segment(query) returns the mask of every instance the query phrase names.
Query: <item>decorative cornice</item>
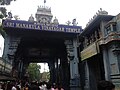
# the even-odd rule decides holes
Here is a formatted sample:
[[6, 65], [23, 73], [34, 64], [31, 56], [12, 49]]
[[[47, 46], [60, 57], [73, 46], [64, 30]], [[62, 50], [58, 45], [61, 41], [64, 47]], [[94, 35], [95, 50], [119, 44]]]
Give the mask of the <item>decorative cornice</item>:
[[120, 41], [120, 33], [118, 32], [111, 32], [110, 34], [105, 37], [100, 38], [98, 41], [99, 45], [106, 44], [113, 41]]
[[108, 15], [108, 12], [104, 10], [103, 11], [101, 7], [99, 11], [98, 9], [98, 13], [97, 11], [96, 13], [93, 17], [93, 19], [92, 17], [86, 25], [86, 27], [91, 23], [92, 23], [95, 18], [100, 15]]

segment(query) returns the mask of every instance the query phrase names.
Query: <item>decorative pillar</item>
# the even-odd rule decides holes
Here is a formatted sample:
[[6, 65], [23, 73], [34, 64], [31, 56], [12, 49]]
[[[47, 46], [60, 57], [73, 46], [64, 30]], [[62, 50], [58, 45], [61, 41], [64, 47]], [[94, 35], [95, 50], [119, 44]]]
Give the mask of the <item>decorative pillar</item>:
[[77, 47], [78, 43], [77, 45], [77, 39], [72, 39], [74, 40], [65, 40], [66, 50], [67, 48], [67, 54], [68, 60], [70, 64], [70, 90], [80, 90], [80, 77], [78, 69], [78, 64], [79, 62], [77, 52]]
[[[14, 72], [18, 72], [16, 71], [16, 67], [15, 67], [15, 52], [16, 52], [18, 45], [20, 41], [20, 37], [13, 37], [6, 34], [5, 38], [4, 53], [3, 53], [3, 59], [6, 60], [6, 62], [8, 62], [8, 63], [12, 64], [13, 67], [14, 67], [12, 72], [13, 72], [13, 74], [14, 74]], [[17, 76], [15, 76], [15, 75], [17, 75], [17, 73], [15, 73], [15, 75], [13, 75], [14, 76], [17, 77]]]
[[5, 39], [5, 43], [4, 50], [3, 58], [9, 61], [12, 60], [14, 60], [14, 55], [17, 49], [18, 45], [20, 41], [20, 38], [18, 37], [11, 37], [7, 35], [6, 35]]
[[55, 69], [54, 60], [49, 60], [48, 63], [50, 74], [50, 81], [52, 84], [55, 83]]
[[[119, 90], [120, 88], [120, 43], [119, 42], [115, 42], [114, 45], [113, 43], [111, 48], [112, 54], [114, 56], [111, 56], [110, 61], [111, 75], [111, 79], [115, 85], [116, 86], [116, 90]], [[113, 57], [113, 58], [112, 59], [112, 57]]]
[[5, 35], [5, 37], [4, 41], [5, 39], [4, 44], [4, 49], [3, 56], [2, 56], [4, 60], [9, 61], [7, 62], [13, 63], [11, 62], [10, 61], [7, 54], [8, 54], [9, 50], [10, 38], [11, 37], [6, 34]]
[[55, 72], [54, 71], [55, 77], [54, 76], [55, 83], [56, 83], [60, 82], [58, 80], [58, 62], [57, 58], [54, 58], [54, 62]]
[[105, 78], [106, 80], [110, 80], [110, 67], [108, 66], [110, 66], [108, 54], [108, 51], [106, 47], [103, 47], [103, 51], [102, 49], [103, 53], [102, 51], [103, 55], [103, 59], [104, 65], [105, 74]]
[[67, 58], [66, 57], [64, 58], [60, 58], [59, 72], [60, 77], [59, 78], [60, 82], [60, 86], [61, 84], [64, 89], [65, 90], [69, 90], [69, 85], [70, 81], [69, 83], [70, 78], [70, 74], [69, 69], [70, 71], [69, 67], [68, 63], [69, 65]]
[[85, 68], [85, 83], [84, 90], [90, 90], [90, 87], [89, 80], [90, 82], [89, 77], [90, 79], [89, 74], [89, 70], [87, 61], [85, 61], [85, 67], [82, 68]]
[[23, 66], [23, 61], [21, 60], [19, 60], [19, 69], [18, 67], [19, 74], [19, 78], [22, 79]]
[[110, 24], [111, 31], [113, 32], [114, 30], [113, 31], [113, 26], [114, 25]]

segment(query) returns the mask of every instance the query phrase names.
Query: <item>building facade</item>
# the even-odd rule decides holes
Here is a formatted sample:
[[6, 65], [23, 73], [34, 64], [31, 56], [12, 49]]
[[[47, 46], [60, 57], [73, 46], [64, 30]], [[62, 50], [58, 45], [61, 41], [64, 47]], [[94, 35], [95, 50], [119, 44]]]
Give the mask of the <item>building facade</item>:
[[3, 59], [12, 64], [12, 76], [16, 78], [22, 79], [26, 80], [25, 79], [29, 78], [27, 72], [27, 68], [29, 64], [33, 62], [42, 63], [48, 63], [50, 71], [50, 82], [52, 83], [61, 84], [65, 90], [80, 90], [80, 78], [78, 66], [79, 62], [79, 59], [77, 53], [78, 44], [77, 41], [77, 35], [83, 31], [81, 26], [77, 26], [77, 24], [76, 19], [73, 19], [73, 25], [69, 25], [59, 24], [58, 19], [56, 18], [52, 20], [53, 16], [51, 12], [51, 8], [44, 6], [38, 6], [38, 7], [37, 11], [35, 15], [35, 20], [32, 15], [30, 16], [28, 21], [16, 20], [12, 20], [12, 18], [8, 18], [4, 20], [3, 21], [2, 25], [5, 32], [6, 32], [6, 36], [4, 37], [5, 41], [3, 56]]
[[116, 16], [107, 15], [109, 14], [107, 12], [101, 9], [100, 9], [98, 13], [93, 17], [84, 30], [79, 36], [80, 48], [80, 52], [81, 62], [79, 67], [80, 69], [81, 81], [82, 89], [85, 90], [97, 90], [97, 82], [101, 80], [108, 80], [113, 82], [116, 86], [116, 90], [119, 90], [120, 88], [120, 50], [120, 14], [119, 14]]
[[[6, 33], [5, 40], [5, 46], [3, 55], [3, 59], [0, 59], [0, 64], [1, 70], [3, 70], [12, 71], [12, 75], [13, 77], [22, 78], [26, 72], [26, 68], [29, 64], [34, 59], [38, 62], [47, 62], [49, 66], [51, 76], [50, 76], [52, 83], [60, 81], [65, 88], [70, 87], [69, 89], [72, 90], [97, 90], [97, 82], [101, 80], [108, 80], [113, 82], [116, 86], [116, 90], [120, 90], [120, 13], [116, 16], [108, 15], [108, 12], [105, 11], [101, 9], [99, 11], [90, 21], [87, 25], [83, 32], [82, 28], [78, 26], [76, 26], [76, 19], [73, 20], [73, 26], [69, 25], [60, 25], [58, 21], [59, 20], [55, 18], [52, 23], [52, 18], [51, 9], [47, 7], [38, 7], [37, 12], [35, 16], [36, 18], [36, 22], [31, 14], [28, 21], [14, 20], [7, 19], [3, 21], [3, 27]], [[6, 65], [6, 62], [10, 64], [11, 65]], [[77, 39], [77, 37], [78, 33], [79, 35]], [[4, 67], [1, 66], [4, 65]], [[61, 77], [58, 76], [61, 75]], [[41, 61], [39, 60], [42, 59]]]

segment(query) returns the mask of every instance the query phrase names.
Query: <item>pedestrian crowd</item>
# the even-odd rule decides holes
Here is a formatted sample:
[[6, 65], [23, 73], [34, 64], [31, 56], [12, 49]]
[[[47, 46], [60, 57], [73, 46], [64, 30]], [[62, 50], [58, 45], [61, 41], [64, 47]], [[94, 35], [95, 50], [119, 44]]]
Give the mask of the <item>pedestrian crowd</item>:
[[[5, 82], [0, 82], [0, 90], [64, 90], [62, 86], [60, 85], [62, 84], [54, 84], [56, 83], [51, 84], [46, 82], [41, 82], [39, 83], [36, 81], [31, 82], [31, 83], [19, 81], [20, 82], [11, 81], [7, 82], [9, 81]], [[112, 82], [103, 80], [101, 81], [97, 84], [97, 90], [115, 90], [115, 86]]]
[[0, 90], [64, 90], [60, 84], [51, 84], [46, 82], [42, 82], [38, 83], [37, 81], [34, 81], [30, 83], [26, 82], [20, 82], [22, 81], [17, 82], [13, 81], [8, 81], [6, 82], [0, 82]]

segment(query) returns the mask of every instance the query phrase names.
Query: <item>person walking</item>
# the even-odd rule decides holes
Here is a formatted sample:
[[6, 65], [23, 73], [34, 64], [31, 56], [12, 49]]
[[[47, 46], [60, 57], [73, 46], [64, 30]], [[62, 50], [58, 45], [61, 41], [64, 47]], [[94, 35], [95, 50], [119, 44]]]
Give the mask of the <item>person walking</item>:
[[15, 85], [14, 83], [11, 90], [17, 90], [17, 87], [16, 89]]

